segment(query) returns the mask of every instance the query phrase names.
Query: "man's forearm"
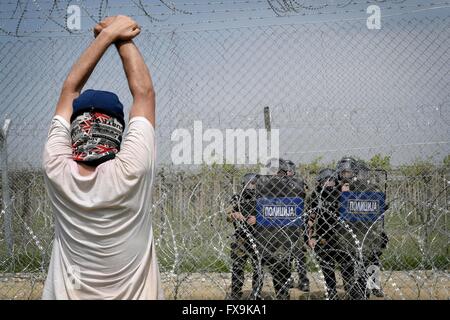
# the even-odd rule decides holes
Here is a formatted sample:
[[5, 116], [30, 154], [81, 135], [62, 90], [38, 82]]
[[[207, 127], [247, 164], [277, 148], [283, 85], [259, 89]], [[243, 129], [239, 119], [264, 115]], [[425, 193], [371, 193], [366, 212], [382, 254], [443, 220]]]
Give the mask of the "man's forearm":
[[98, 62], [112, 42], [112, 37], [107, 33], [98, 36], [84, 52], [78, 60], [73, 66], [63, 85], [59, 99], [56, 108], [56, 114], [61, 116], [69, 122], [72, 112], [72, 106], [73, 100], [77, 98]]
[[146, 97], [154, 94], [154, 90], [153, 85], [149, 71], [141, 54], [132, 40], [116, 43], [116, 46], [120, 55], [126, 75], [131, 93], [134, 99], [138, 98], [142, 96]]
[[136, 116], [142, 116], [148, 119], [153, 126], [155, 126], [155, 94], [149, 70], [148, 69], [143, 58], [135, 44], [132, 41], [118, 42], [116, 45], [123, 64], [130, 90], [133, 97], [133, 104], [130, 111], [130, 118]]
[[79, 93], [89, 78], [95, 67], [105, 52], [112, 43], [112, 37], [108, 33], [104, 32], [105, 33], [100, 34], [83, 53], [78, 60], [74, 65], [71, 70], [64, 83], [63, 90], [71, 91]]

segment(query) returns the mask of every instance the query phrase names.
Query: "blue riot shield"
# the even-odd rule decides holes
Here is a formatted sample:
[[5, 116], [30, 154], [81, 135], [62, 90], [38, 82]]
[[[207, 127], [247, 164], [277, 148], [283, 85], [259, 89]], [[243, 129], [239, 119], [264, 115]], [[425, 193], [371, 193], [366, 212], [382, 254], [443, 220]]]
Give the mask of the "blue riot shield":
[[294, 251], [302, 245], [299, 242], [301, 238], [303, 229], [303, 221], [302, 216], [304, 208], [305, 188], [303, 181], [294, 177], [284, 176], [261, 176], [257, 183], [257, 191], [259, 195], [256, 206], [256, 215], [255, 236], [259, 250], [264, 258], [273, 259], [280, 261], [287, 258], [292, 255]]
[[302, 216], [304, 208], [304, 200], [299, 197], [280, 197], [276, 198], [259, 198], [257, 201], [256, 211], [257, 211], [256, 219], [258, 226], [269, 227], [283, 227], [288, 226], [295, 227], [299, 227], [303, 225], [303, 221]]
[[373, 222], [379, 219], [385, 211], [385, 207], [386, 197], [384, 193], [380, 192], [351, 192], [342, 192], [339, 200], [340, 204], [339, 209], [340, 216], [344, 221], [355, 222], [359, 221], [366, 222]]

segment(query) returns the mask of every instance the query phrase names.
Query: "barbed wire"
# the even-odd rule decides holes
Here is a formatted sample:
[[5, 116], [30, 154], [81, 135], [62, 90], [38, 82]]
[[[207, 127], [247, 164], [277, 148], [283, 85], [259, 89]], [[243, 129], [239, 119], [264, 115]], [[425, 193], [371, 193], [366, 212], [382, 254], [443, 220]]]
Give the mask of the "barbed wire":
[[[213, 16], [223, 14], [232, 15], [237, 13], [242, 14], [256, 13], [260, 11], [270, 12], [274, 10], [272, 4], [266, 7], [254, 8], [233, 8], [221, 10], [217, 9], [203, 11], [187, 10], [178, 9], [173, 3], [156, 5], [164, 8], [169, 9], [169, 13], [151, 13], [146, 9], [146, 5], [139, 0], [132, 0], [133, 5], [128, 4], [108, 7], [94, 7], [88, 8], [81, 5], [82, 9], [95, 24], [101, 20], [94, 19], [93, 15], [89, 13], [89, 9], [95, 10], [98, 9], [98, 17], [108, 9], [116, 9], [120, 10], [136, 8], [142, 13], [130, 13], [129, 15], [134, 18], [145, 17], [149, 19], [150, 23], [161, 28], [170, 28], [191, 26], [233, 23], [247, 21], [260, 21], [274, 18], [274, 15], [262, 16], [236, 17], [225, 19], [199, 19], [193, 22], [161, 23], [177, 13], [194, 16], [205, 15]], [[3, 35], [12, 36], [18, 36], [18, 32], [22, 21], [37, 21], [41, 20], [46, 21], [37, 30], [27, 31], [22, 31], [21, 36], [26, 36], [40, 32], [43, 25], [50, 20], [59, 26], [62, 29], [54, 30], [45, 30], [45, 33], [52, 34], [60, 33], [63, 31], [76, 34], [83, 33], [79, 31], [74, 31], [67, 28], [67, 13], [65, 10], [60, 16], [52, 16], [58, 6], [58, 1], [54, 0], [48, 14], [41, 16], [25, 16], [28, 11], [26, 7], [22, 10], [20, 18], [10, 17], [2, 17], [1, 20], [9, 20], [13, 21], [18, 20], [15, 33], [8, 31], [0, 25], [0, 31]], [[403, 12], [392, 14], [383, 14], [385, 18], [390, 17], [427, 10], [447, 8], [450, 4], [448, 1], [437, 3], [429, 3], [425, 4], [421, 3], [400, 6], [397, 8], [393, 6], [383, 7], [383, 11], [389, 11], [401, 9]], [[352, 10], [335, 10], [323, 12], [318, 9], [305, 10], [304, 12], [296, 11], [296, 16], [333, 15], [337, 16], [342, 15], [350, 15], [356, 13], [365, 13], [366, 8]], [[361, 6], [364, 2], [349, 1], [344, 4], [337, 3], [335, 8], [345, 8], [349, 6]], [[340, 17], [339, 20], [348, 20], [367, 19], [365, 18], [350, 18]], [[277, 14], [279, 18], [288, 18], [292, 16], [283, 14]], [[54, 20], [62, 18], [66, 19], [64, 25]], [[392, 3], [398, 5], [404, 3], [405, 0], [397, 1], [393, 0]], [[209, 2], [205, 5], [209, 6], [226, 3], [222, 2], [214, 3]], [[322, 4], [321, 8], [332, 8], [332, 6]], [[37, 5], [37, 12], [43, 11], [39, 5]], [[144, 30], [151, 31], [152, 29], [144, 26]], [[312, 8], [310, 7], [301, 5], [299, 8]], [[257, 1], [256, 3], [260, 4], [265, 3], [265, 1]], [[250, 1], [242, 1], [241, 3], [250, 3]], [[188, 2], [179, 5], [190, 5]], [[234, 5], [241, 2], [233, 2]], [[292, 2], [288, 7], [290, 8], [293, 4]], [[102, 0], [101, 4], [105, 3], [108, 4]], [[86, 30], [85, 33], [90, 31]]]
[[[237, 223], [244, 231], [252, 254], [244, 270], [247, 277], [253, 273], [264, 279], [255, 286], [265, 299], [279, 299], [274, 284], [274, 264], [296, 260], [299, 248], [304, 249], [304, 260], [310, 285], [309, 294], [292, 285], [301, 278], [299, 272], [291, 272], [295, 264], [288, 263], [288, 273], [279, 286], [294, 299], [333, 299], [324, 267], [335, 270], [339, 298], [346, 296], [342, 266], [329, 260], [334, 255], [347, 257], [354, 272], [352, 281], [369, 275], [365, 262], [371, 250], [372, 234], [383, 227], [390, 239], [380, 258], [379, 282], [386, 299], [447, 299], [449, 295], [449, 232], [448, 228], [450, 175], [449, 142], [446, 129], [450, 120], [448, 109], [448, 15], [433, 18], [408, 16], [385, 22], [382, 32], [361, 30], [361, 21], [323, 21], [307, 24], [251, 26], [235, 29], [231, 25], [214, 30], [143, 33], [136, 41], [150, 68], [158, 94], [157, 142], [159, 163], [154, 177], [152, 215], [154, 239], [166, 296], [175, 299], [222, 299], [228, 297], [232, 286], [235, 227], [226, 219], [232, 197], [236, 194], [241, 202], [246, 185], [240, 182], [245, 173], [258, 172], [259, 165], [175, 165], [170, 162], [171, 134], [177, 128], [191, 128], [194, 120], [202, 120], [205, 128], [263, 128], [262, 106], [271, 106], [271, 129], [280, 129], [281, 155], [296, 162], [296, 176], [308, 186], [304, 196], [305, 204], [317, 187], [317, 174], [324, 167], [336, 168], [336, 160], [347, 154], [363, 159], [371, 169], [383, 166], [386, 176], [373, 169], [368, 178], [357, 178], [379, 185], [389, 206], [378, 218], [362, 226], [343, 218], [340, 212], [331, 212], [342, 232], [342, 248], [334, 248], [322, 255], [304, 243], [305, 229], [292, 238], [288, 228], [311, 213], [306, 206], [301, 216], [263, 239], [270, 244], [286, 237], [286, 242], [278, 247], [271, 262], [267, 262], [267, 248], [261, 244], [261, 234], [249, 232], [246, 222]], [[9, 251], [4, 229], [0, 228], [0, 298], [17, 299], [40, 299], [51, 253], [54, 223], [51, 203], [46, 195], [44, 177], [40, 167], [42, 150], [61, 83], [79, 52], [91, 42], [93, 36], [84, 33], [68, 42], [65, 38], [18, 38], [28, 20], [24, 17], [18, 29], [10, 29], [13, 38], [0, 44], [0, 67], [4, 76], [0, 81], [1, 109], [0, 120], [12, 119], [7, 148], [8, 154], [7, 180], [0, 178], [1, 189], [5, 184], [11, 196], [9, 200], [0, 202], [0, 226], [11, 216], [13, 236], [12, 255]], [[117, 56], [110, 51], [105, 56], [87, 86], [114, 90], [129, 105], [128, 88]], [[179, 1], [158, 4], [171, 15], [209, 11], [199, 6], [180, 6]], [[103, 0], [98, 7], [88, 9], [92, 23], [108, 14], [112, 4]], [[14, 14], [18, 19], [25, 6], [32, 7], [33, 2], [15, 2]], [[54, 12], [62, 17], [65, 11], [60, 2], [50, 1]], [[158, 11], [136, 2], [158, 19]], [[243, 290], [246, 295], [251, 289], [248, 281], [244, 279]], [[282, 5], [309, 5], [305, 2], [290, 1]], [[356, 12], [358, 8], [350, 4], [344, 8]], [[424, 10], [438, 10], [439, 6], [425, 6]], [[367, 286], [362, 289], [364, 294], [370, 293]], [[253, 3], [268, 5], [264, 0]]]

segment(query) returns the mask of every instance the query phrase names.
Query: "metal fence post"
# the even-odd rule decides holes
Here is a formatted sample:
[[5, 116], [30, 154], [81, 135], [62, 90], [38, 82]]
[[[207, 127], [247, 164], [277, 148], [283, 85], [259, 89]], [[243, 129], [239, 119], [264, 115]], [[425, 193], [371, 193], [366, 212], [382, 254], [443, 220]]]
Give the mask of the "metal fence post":
[[273, 149], [272, 151], [271, 134], [271, 118], [270, 107], [265, 105], [263, 113], [264, 117], [264, 126], [266, 131], [267, 147], [268, 148], [270, 148], [270, 155], [272, 155]]
[[267, 138], [270, 139], [271, 125], [271, 119], [270, 108], [271, 107], [267, 106], [265, 107], [264, 108], [264, 122], [265, 128], [267, 132]]
[[12, 211], [10, 205], [11, 203], [10, 198], [8, 172], [7, 140], [7, 135], [10, 124], [10, 119], [6, 119], [3, 126], [2, 130], [0, 132], [0, 164], [2, 168], [2, 209], [4, 216], [4, 232], [8, 255], [12, 258], [13, 256], [13, 239], [12, 216]]

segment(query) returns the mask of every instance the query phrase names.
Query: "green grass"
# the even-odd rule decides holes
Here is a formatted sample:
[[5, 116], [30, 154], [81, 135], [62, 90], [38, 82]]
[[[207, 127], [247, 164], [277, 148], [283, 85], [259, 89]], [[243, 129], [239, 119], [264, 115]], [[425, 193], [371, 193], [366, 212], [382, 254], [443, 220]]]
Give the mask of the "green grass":
[[[231, 166], [203, 168], [196, 174], [186, 172], [158, 174], [158, 178], [155, 182], [155, 195], [159, 194], [159, 189], [167, 193], [166, 202], [154, 212], [154, 234], [156, 239], [161, 231], [162, 218], [170, 219], [171, 230], [166, 224], [164, 240], [157, 249], [160, 266], [163, 271], [170, 271], [174, 263], [174, 250], [171, 236], [173, 231], [178, 248], [179, 260], [175, 271], [179, 273], [190, 272], [229, 272], [230, 265], [229, 250], [230, 239], [225, 239], [233, 233], [231, 223], [226, 223], [222, 212], [218, 214], [221, 208], [216, 197], [218, 194], [224, 197], [222, 201], [226, 202], [235, 189], [240, 187], [239, 177], [250, 168], [240, 169]], [[392, 200], [393, 194], [409, 201], [405, 207], [399, 212], [390, 211], [386, 218], [385, 227], [390, 238], [390, 242], [382, 257], [384, 270], [438, 269], [449, 270], [449, 239], [447, 235], [450, 228], [450, 224], [443, 214], [438, 216], [439, 220], [433, 221], [436, 212], [424, 211], [422, 203], [427, 199], [437, 199], [434, 203], [445, 209], [446, 197], [442, 183], [442, 175], [437, 173], [426, 183], [416, 177], [390, 183], [387, 198]], [[12, 261], [7, 255], [4, 241], [0, 242], [0, 273], [11, 272], [40, 272], [42, 265], [47, 266], [49, 261], [53, 230], [50, 224], [51, 220], [50, 206], [46, 197], [41, 171], [27, 171], [21, 173], [15, 172], [11, 177], [12, 181], [20, 181], [11, 192], [15, 199], [14, 216], [15, 253]], [[24, 229], [23, 218], [46, 250], [43, 257], [28, 231]], [[221, 255], [211, 247], [219, 240], [218, 234], [224, 243], [224, 251]], [[195, 230], [191, 227], [198, 217], [205, 221]], [[419, 247], [420, 240], [427, 254], [423, 255]], [[405, 218], [413, 208], [415, 213]], [[310, 263], [308, 268], [313, 269], [315, 264]], [[191, 197], [192, 189], [197, 191]], [[25, 202], [27, 196], [32, 200]], [[0, 225], [4, 225], [1, 217]], [[432, 189], [432, 194], [426, 193]], [[0, 230], [0, 237], [4, 236]]]

